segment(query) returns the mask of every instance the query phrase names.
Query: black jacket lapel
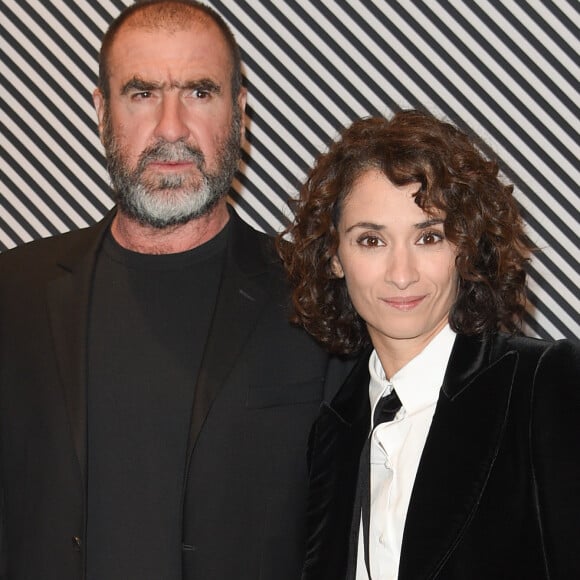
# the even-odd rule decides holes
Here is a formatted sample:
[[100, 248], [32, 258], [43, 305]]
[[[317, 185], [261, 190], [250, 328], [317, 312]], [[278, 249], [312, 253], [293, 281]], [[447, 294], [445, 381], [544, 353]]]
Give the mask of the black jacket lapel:
[[475, 512], [497, 453], [506, 421], [511, 392], [513, 375], [518, 357], [514, 352], [508, 352], [498, 359], [491, 361], [492, 345], [488, 340], [458, 336], [450, 360], [414, 485], [406, 521], [399, 573], [400, 579], [432, 578], [451, 554]]
[[83, 484], [86, 483], [86, 436], [87, 338], [91, 283], [99, 247], [115, 212], [111, 212], [97, 226], [84, 232], [77, 242], [56, 266], [62, 273], [47, 285], [47, 302], [54, 343], [73, 440], [79, 463]]
[[256, 324], [268, 298], [268, 286], [271, 280], [270, 271], [263, 254], [265, 249], [259, 242], [255, 233], [237, 217], [234, 212], [230, 210], [231, 230], [229, 236], [228, 247], [214, 314], [195, 389], [193, 408], [188, 447], [188, 458], [191, 453], [214, 400], [236, 361], [246, 341]]

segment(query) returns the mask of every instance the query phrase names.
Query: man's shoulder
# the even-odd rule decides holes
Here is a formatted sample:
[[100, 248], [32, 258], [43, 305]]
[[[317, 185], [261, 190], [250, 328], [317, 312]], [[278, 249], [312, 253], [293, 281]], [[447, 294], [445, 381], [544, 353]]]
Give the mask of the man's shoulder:
[[0, 279], [24, 273], [30, 274], [43, 272], [48, 268], [53, 268], [55, 264], [75, 252], [82, 253], [88, 251], [99, 235], [102, 228], [102, 222], [88, 227], [59, 234], [51, 237], [35, 240], [9, 250], [0, 254]]
[[273, 239], [272, 235], [263, 232], [256, 229], [242, 218], [239, 214], [236, 209], [230, 206], [230, 214], [232, 229], [235, 231], [234, 235], [260, 245], [268, 244]]
[[96, 226], [91, 226], [86, 228], [70, 231], [45, 238], [36, 239], [8, 250], [0, 254], [0, 259], [4, 260], [15, 259], [20, 259], [29, 256], [34, 256], [49, 253], [58, 253], [58, 251], [74, 245], [88, 235], [91, 230]]
[[278, 273], [282, 273], [283, 269], [281, 260], [276, 250], [275, 236], [257, 230], [246, 222], [233, 210], [231, 211], [232, 221], [233, 250], [237, 257], [239, 262], [243, 263], [250, 268], [254, 268], [270, 270]]

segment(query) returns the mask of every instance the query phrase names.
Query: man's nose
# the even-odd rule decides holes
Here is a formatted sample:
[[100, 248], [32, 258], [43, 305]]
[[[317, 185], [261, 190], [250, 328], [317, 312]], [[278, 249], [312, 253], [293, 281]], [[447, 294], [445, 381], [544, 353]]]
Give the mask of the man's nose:
[[155, 131], [155, 136], [168, 142], [175, 142], [186, 139], [189, 135], [189, 129], [185, 120], [185, 113], [184, 106], [178, 95], [169, 93], [164, 95], [158, 113], [159, 117]]

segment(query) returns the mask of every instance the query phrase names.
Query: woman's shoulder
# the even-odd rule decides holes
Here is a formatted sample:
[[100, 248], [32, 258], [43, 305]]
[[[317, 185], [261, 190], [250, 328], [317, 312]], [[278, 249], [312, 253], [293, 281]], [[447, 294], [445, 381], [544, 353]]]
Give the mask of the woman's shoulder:
[[540, 358], [548, 357], [550, 359], [573, 358], [580, 358], [580, 341], [566, 338], [555, 340], [550, 340], [524, 336], [508, 335], [500, 332], [497, 337], [497, 345], [500, 350], [514, 350], [520, 354], [534, 356]]

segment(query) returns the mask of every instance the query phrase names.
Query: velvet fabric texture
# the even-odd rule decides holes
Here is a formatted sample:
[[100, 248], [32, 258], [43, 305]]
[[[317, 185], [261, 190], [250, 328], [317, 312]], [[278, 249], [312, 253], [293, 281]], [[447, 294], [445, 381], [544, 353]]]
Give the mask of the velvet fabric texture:
[[[399, 580], [439, 579], [472, 580], [496, 578], [567, 580], [580, 577], [580, 347], [571, 341], [550, 342], [498, 334], [488, 338], [457, 335], [415, 481], [405, 525], [399, 572]], [[307, 554], [302, 580], [336, 580], [353, 579], [360, 514], [352, 514], [360, 452], [370, 428], [368, 352], [363, 354], [332, 403], [323, 406], [311, 432], [309, 450], [310, 484]]]
[[[289, 293], [271, 238], [253, 230], [232, 212], [225, 261], [215, 308], [197, 382], [192, 376], [194, 395], [182, 493], [183, 516], [175, 525], [182, 531], [181, 543], [173, 547], [182, 560], [183, 579], [296, 580], [303, 566], [308, 479], [306, 459], [308, 433], [324, 397], [334, 395], [347, 374], [306, 333], [288, 322]], [[113, 214], [96, 226], [23, 246], [0, 256], [0, 579], [5, 580], [80, 580], [85, 577], [86, 473], [87, 434], [86, 393], [87, 326], [93, 271], [99, 247]]]

